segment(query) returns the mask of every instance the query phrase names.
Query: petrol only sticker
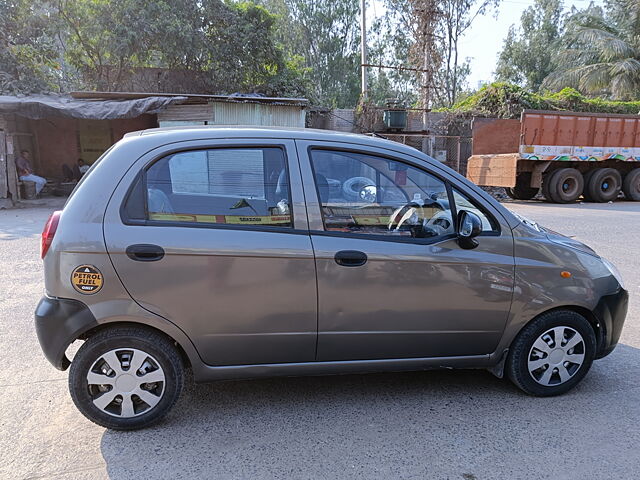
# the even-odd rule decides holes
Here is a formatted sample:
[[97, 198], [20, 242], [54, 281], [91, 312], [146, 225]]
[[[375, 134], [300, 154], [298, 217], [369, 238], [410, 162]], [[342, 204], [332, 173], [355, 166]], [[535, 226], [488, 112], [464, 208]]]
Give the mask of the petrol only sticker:
[[100, 271], [95, 266], [89, 265], [82, 265], [75, 268], [71, 277], [71, 282], [75, 290], [83, 294], [95, 294], [103, 287], [103, 277]]

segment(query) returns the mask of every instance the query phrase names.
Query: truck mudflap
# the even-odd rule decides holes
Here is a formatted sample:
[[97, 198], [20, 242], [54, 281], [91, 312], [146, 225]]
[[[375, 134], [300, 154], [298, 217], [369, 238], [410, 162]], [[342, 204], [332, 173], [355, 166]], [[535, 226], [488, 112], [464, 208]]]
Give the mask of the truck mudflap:
[[40, 301], [35, 311], [35, 328], [42, 351], [49, 362], [56, 368], [60, 370], [65, 370], [69, 367], [70, 362], [65, 353], [69, 345], [83, 333], [98, 325], [97, 321], [87, 306], [82, 301], [44, 296]]

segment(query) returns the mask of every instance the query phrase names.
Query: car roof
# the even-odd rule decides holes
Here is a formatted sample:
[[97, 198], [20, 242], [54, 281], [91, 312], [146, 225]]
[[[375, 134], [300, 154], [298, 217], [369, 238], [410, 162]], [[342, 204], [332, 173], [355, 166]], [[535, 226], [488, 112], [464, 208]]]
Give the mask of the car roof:
[[355, 143], [400, 151], [419, 157], [423, 157], [423, 153], [412, 147], [377, 136], [318, 129], [286, 127], [236, 126], [175, 126], [149, 129], [127, 133], [124, 137], [142, 136], [162, 134], [169, 141], [182, 141], [191, 139], [214, 138], [281, 138], [304, 140]]

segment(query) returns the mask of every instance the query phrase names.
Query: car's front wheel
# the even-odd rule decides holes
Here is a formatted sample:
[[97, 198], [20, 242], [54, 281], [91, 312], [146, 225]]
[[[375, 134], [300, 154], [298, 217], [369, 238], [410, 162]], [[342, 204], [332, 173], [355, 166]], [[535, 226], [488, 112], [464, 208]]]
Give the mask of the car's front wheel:
[[180, 395], [184, 380], [184, 369], [180, 355], [171, 341], [159, 333], [139, 327], [118, 327], [102, 331], [89, 338], [78, 351], [71, 365], [69, 376], [69, 387], [72, 399], [79, 410], [90, 420], [104, 427], [119, 430], [130, 430], [146, 427], [160, 420], [172, 407]]
[[506, 372], [512, 382], [526, 393], [537, 396], [551, 396], [565, 393], [579, 383], [589, 370], [595, 356], [596, 344], [595, 332], [589, 322], [581, 315], [573, 311], [558, 310], [543, 314], [530, 323], [521, 331], [512, 344], [507, 359]]

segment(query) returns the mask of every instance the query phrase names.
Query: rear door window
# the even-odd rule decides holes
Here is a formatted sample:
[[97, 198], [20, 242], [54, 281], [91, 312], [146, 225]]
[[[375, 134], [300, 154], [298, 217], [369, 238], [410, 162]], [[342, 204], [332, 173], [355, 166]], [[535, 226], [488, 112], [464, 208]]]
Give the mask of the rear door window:
[[184, 151], [167, 156], [154, 163], [146, 172], [144, 190], [146, 206], [145, 221], [171, 223], [197, 223], [235, 226], [292, 227], [291, 204], [288, 175], [284, 151], [278, 147], [233, 147]]

